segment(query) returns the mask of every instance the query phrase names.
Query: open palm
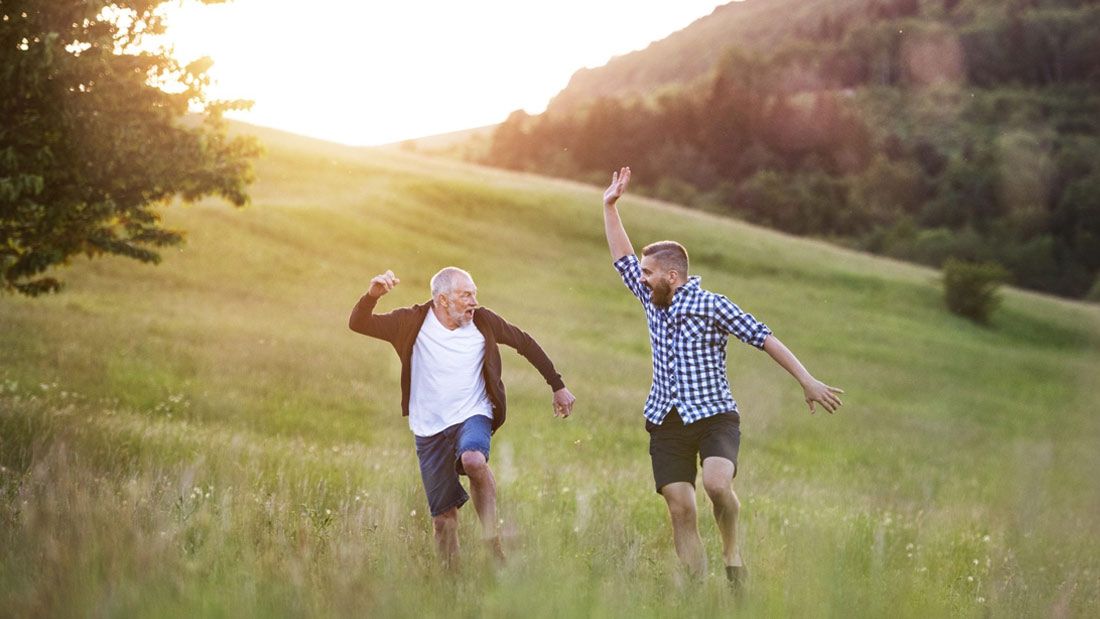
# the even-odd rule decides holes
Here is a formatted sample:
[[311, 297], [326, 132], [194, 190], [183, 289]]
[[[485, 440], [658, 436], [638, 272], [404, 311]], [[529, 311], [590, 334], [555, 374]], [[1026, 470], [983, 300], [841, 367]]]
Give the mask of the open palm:
[[605, 205], [613, 204], [624, 194], [630, 179], [631, 172], [629, 167], [623, 167], [620, 171], [614, 172], [611, 183], [605, 191], [603, 199]]

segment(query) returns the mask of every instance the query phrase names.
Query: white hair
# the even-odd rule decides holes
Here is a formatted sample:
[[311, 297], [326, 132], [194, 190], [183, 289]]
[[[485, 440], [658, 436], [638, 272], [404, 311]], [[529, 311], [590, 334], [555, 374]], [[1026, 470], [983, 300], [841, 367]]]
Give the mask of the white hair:
[[430, 284], [431, 293], [433, 299], [437, 298], [440, 294], [450, 294], [454, 288], [456, 283], [462, 278], [468, 279], [472, 282], [472, 276], [465, 270], [452, 266], [443, 268], [432, 277]]

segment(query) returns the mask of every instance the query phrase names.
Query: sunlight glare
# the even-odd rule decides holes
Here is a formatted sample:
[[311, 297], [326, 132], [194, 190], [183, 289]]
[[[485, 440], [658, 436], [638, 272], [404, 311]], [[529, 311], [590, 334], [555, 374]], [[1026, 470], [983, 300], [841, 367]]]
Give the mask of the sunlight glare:
[[251, 111], [230, 114], [241, 120], [347, 144], [378, 144], [499, 123], [515, 108], [538, 114], [578, 68], [604, 65], [612, 56], [640, 49], [710, 13], [720, 3], [713, 0], [686, 0], [637, 8], [637, 4], [623, 1], [542, 3], [495, 0], [465, 3], [439, 2], [382, 3], [316, 0], [308, 5], [284, 0], [235, 0], [226, 4], [206, 5], [188, 2], [170, 13], [170, 38], [181, 61], [207, 55], [214, 59], [212, 95], [218, 98], [255, 100]]

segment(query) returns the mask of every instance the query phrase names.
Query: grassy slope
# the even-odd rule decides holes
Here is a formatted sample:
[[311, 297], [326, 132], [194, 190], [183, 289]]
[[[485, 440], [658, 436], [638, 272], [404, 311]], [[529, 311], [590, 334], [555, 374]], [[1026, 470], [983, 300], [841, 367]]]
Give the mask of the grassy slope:
[[[18, 614], [321, 614], [648, 615], [727, 612], [728, 602], [717, 582], [679, 590], [663, 506], [651, 488], [640, 410], [649, 382], [649, 349], [643, 317], [609, 265], [596, 189], [590, 187], [377, 151], [345, 148], [263, 130], [269, 152], [259, 165], [253, 206], [238, 213], [216, 202], [165, 210], [166, 221], [189, 231], [189, 243], [157, 268], [114, 259], [75, 263], [63, 295], [33, 301], [0, 297], [0, 573], [0, 604]], [[1089, 395], [1100, 369], [1100, 312], [1097, 308], [1010, 290], [991, 330], [977, 327], [942, 310], [934, 273], [644, 200], [626, 199], [623, 214], [636, 246], [666, 237], [684, 241], [705, 284], [765, 320], [819, 377], [849, 391], [842, 415], [808, 417], [795, 382], [757, 350], [730, 344], [731, 382], [744, 413], [741, 471], [735, 485], [745, 506], [742, 531], [755, 582], [747, 604], [754, 614], [977, 615], [1095, 613], [1100, 609], [1100, 490], [1091, 475], [1100, 465], [1100, 429]], [[499, 577], [468, 576], [434, 585], [430, 534], [408, 429], [399, 417], [398, 361], [387, 345], [348, 332], [346, 315], [374, 273], [391, 267], [403, 280], [382, 308], [423, 301], [429, 276], [447, 263], [466, 267], [477, 279], [483, 302], [538, 337], [579, 399], [573, 420], [552, 420], [549, 390], [519, 356], [504, 354], [512, 415], [494, 442], [493, 454], [513, 563]], [[462, 510], [471, 573], [481, 568], [472, 510]], [[702, 530], [714, 565], [718, 562], [717, 534], [701, 497]]]

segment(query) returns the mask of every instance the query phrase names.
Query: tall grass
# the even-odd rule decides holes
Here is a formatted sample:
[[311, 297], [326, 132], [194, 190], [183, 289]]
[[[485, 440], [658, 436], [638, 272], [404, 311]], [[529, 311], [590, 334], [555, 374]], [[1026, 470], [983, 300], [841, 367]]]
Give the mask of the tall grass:
[[[1100, 369], [1100, 312], [1091, 307], [1008, 290], [990, 329], [978, 327], [943, 310], [934, 273], [653, 203], [626, 200], [623, 213], [635, 244], [676, 237], [687, 245], [706, 287], [726, 294], [767, 322], [820, 378], [848, 389], [845, 408], [835, 416], [807, 416], [796, 384], [762, 354], [731, 343], [731, 382], [744, 413], [742, 455], [735, 487], [743, 500], [742, 540], [752, 579], [747, 597], [736, 606], [723, 586], [717, 534], [700, 495], [701, 526], [714, 573], [700, 584], [682, 581], [662, 501], [652, 490], [640, 409], [649, 385], [649, 353], [644, 320], [608, 264], [596, 191], [582, 186], [313, 142], [270, 133], [252, 208], [236, 214], [214, 203], [166, 211], [166, 220], [189, 230], [189, 244], [156, 268], [109, 260], [73, 265], [66, 294], [41, 300], [0, 298], [0, 606], [14, 616], [118, 615], [165, 616], [631, 616], [702, 615], [1092, 616], [1100, 610], [1100, 490], [1090, 476], [1100, 465], [1100, 422], [1091, 411], [1091, 386]], [[549, 389], [521, 357], [504, 354], [511, 413], [492, 448], [510, 564], [496, 572], [478, 545], [473, 509], [461, 510], [464, 569], [454, 577], [438, 572], [410, 434], [399, 410], [398, 363], [389, 346], [348, 332], [346, 315], [372, 275], [391, 267], [403, 278], [382, 309], [425, 300], [430, 274], [450, 263], [473, 272], [482, 302], [529, 331], [546, 347], [579, 400], [574, 419], [552, 419]]]

